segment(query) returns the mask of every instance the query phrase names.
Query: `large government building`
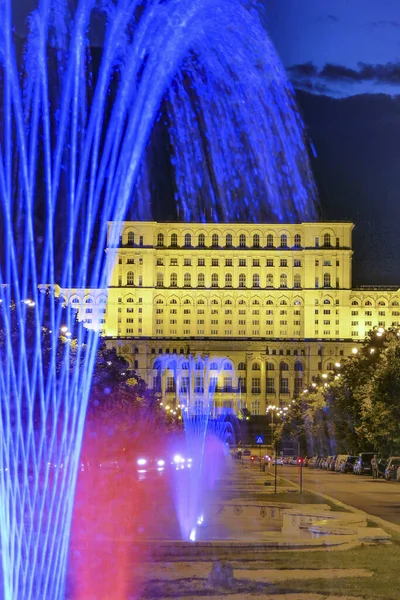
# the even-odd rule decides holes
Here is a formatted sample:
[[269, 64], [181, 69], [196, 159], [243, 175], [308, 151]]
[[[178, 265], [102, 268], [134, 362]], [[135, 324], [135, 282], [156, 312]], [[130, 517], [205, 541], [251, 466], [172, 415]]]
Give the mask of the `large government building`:
[[135, 222], [109, 223], [106, 249], [109, 273], [109, 289], [62, 290], [58, 288], [56, 292], [79, 310], [79, 317], [89, 327], [99, 329], [147, 382], [173, 406], [183, 394], [200, 410], [205, 392], [213, 388], [216, 407], [235, 409], [246, 407], [254, 414], [264, 414], [268, 404], [283, 405], [291, 401], [315, 375], [329, 371], [345, 356], [357, 351], [357, 345], [372, 328], [400, 325], [400, 290], [396, 288], [352, 287], [352, 224], [347, 222], [274, 225]]

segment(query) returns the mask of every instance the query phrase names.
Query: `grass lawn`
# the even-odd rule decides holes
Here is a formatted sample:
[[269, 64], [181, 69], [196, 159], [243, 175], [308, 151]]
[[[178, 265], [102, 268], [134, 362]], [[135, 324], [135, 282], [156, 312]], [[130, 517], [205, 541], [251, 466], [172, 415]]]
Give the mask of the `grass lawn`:
[[[366, 599], [399, 600], [400, 596], [399, 582], [400, 548], [400, 537], [392, 536], [393, 543], [385, 545], [366, 545], [351, 550], [343, 551], [284, 552], [275, 554], [268, 558], [267, 568], [327, 569], [326, 578], [317, 580], [289, 580], [285, 583], [275, 584], [279, 592], [320, 593], [336, 595], [351, 595]], [[366, 568], [375, 574], [371, 577], [365, 578], [361, 577], [357, 578], [342, 579], [329, 576], [329, 570], [338, 568]]]

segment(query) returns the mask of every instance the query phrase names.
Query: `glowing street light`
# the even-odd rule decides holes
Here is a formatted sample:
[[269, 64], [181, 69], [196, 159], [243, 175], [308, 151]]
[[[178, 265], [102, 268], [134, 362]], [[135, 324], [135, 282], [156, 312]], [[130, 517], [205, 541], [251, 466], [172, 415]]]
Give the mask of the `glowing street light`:
[[352, 350], [352, 354], [356, 355], [358, 353], [358, 349], [354, 347]]
[[338, 362], [336, 362], [335, 365], [336, 368], [341, 368], [341, 364]]

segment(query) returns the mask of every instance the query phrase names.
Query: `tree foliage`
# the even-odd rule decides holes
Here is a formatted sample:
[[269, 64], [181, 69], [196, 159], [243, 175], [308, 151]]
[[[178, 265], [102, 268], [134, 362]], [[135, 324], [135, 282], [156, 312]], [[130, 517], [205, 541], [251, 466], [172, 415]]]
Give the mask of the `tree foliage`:
[[286, 425], [286, 430], [296, 436], [300, 442], [304, 453], [311, 454], [357, 453], [364, 450], [374, 450], [384, 454], [400, 451], [400, 332], [396, 329], [377, 329], [370, 332], [362, 345], [358, 347], [352, 356], [343, 360], [332, 372], [316, 377], [304, 391], [293, 407], [290, 420]]

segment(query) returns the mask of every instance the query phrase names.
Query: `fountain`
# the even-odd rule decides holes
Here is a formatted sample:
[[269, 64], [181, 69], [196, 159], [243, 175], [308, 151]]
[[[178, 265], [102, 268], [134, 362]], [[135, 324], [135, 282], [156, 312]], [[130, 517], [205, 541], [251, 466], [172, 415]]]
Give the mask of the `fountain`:
[[[15, 33], [11, 0], [0, 2], [0, 228], [3, 247], [0, 260], [1, 337], [0, 342], [0, 529], [2, 594], [5, 600], [62, 599], [65, 595], [68, 548], [79, 456], [99, 333], [75, 322], [75, 314], [50, 294], [40, 294], [38, 283], [60, 284], [62, 288], [107, 288], [104, 249], [108, 221], [122, 222], [128, 212], [143, 219], [151, 217], [151, 167], [146, 155], [154, 123], [164, 114], [171, 144], [177, 207], [186, 220], [204, 220], [207, 209], [215, 220], [276, 221], [311, 220], [315, 215], [315, 195], [303, 131], [291, 89], [255, 6], [243, 0], [120, 0], [102, 2], [77, 0], [75, 9], [63, 0], [40, 0], [29, 18], [27, 39], [21, 40]], [[89, 40], [101, 37], [101, 52], [94, 52]], [[119, 243], [116, 227], [111, 245]]]

